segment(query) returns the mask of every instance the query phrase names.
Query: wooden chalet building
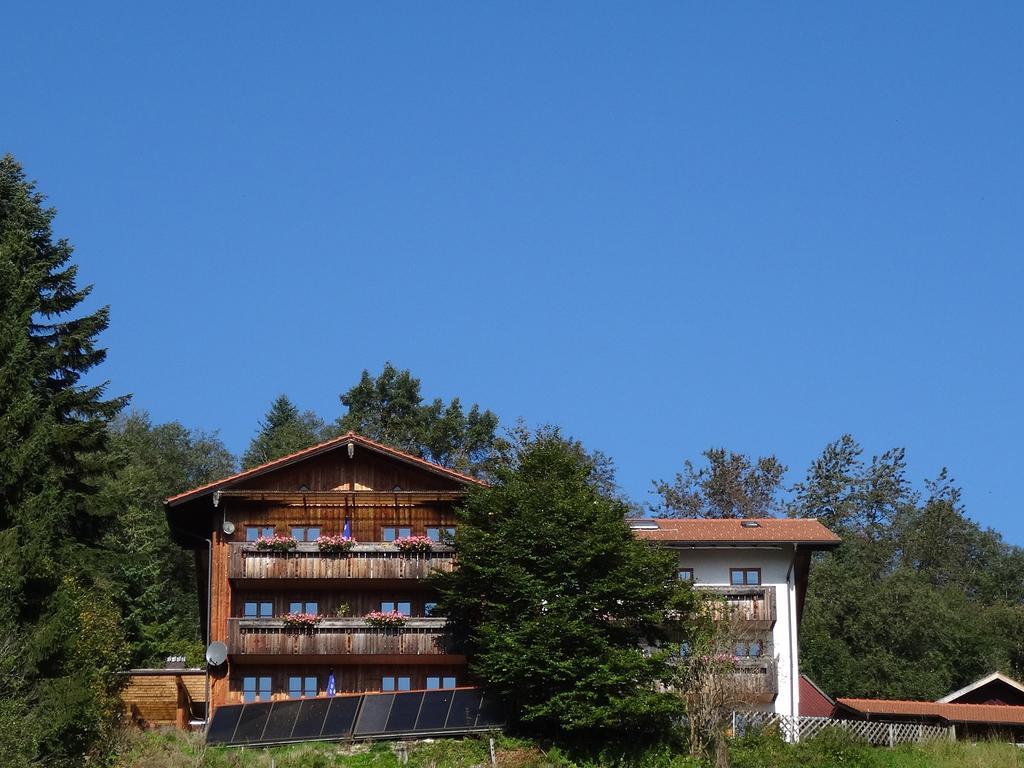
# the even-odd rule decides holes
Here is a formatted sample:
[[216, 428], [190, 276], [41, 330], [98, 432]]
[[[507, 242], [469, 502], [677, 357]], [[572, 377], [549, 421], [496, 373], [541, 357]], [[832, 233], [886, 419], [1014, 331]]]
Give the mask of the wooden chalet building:
[[[445, 542], [455, 531], [454, 507], [477, 480], [349, 432], [335, 439], [167, 499], [166, 514], [174, 541], [195, 551], [204, 637], [227, 645], [226, 663], [210, 668], [210, 715], [222, 704], [310, 697], [327, 693], [332, 674], [336, 693], [449, 688], [467, 685], [465, 658], [447, 651], [444, 634], [445, 619], [434, 614], [435, 599], [423, 580], [433, 570], [454, 568], [454, 553]], [[317, 538], [343, 535], [345, 528], [357, 542], [348, 553], [321, 553]], [[430, 551], [406, 554], [394, 543], [410, 537], [430, 537]], [[400, 628], [380, 627], [366, 616], [373, 612], [402, 615]], [[265, 550], [272, 537], [294, 538], [296, 545], [284, 552]], [[309, 626], [297, 625], [288, 614], [306, 614]]]

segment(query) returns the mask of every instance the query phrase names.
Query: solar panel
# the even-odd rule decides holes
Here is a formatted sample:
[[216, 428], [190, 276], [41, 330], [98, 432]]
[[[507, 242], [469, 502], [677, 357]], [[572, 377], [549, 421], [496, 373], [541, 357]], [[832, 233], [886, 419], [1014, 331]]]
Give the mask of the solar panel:
[[316, 738], [320, 736], [327, 711], [331, 700], [323, 697], [301, 700], [298, 714], [295, 721], [292, 732], [292, 740], [299, 740]]
[[261, 740], [262, 735], [272, 704], [268, 703], [253, 703], [244, 705], [232, 741], [234, 743], [243, 743]]
[[351, 734], [356, 715], [362, 696], [338, 696], [330, 699], [331, 703], [324, 722], [321, 737], [346, 738]]
[[208, 743], [235, 745], [293, 742], [315, 739], [341, 739], [389, 735], [445, 732], [449, 735], [502, 725], [504, 720], [495, 700], [485, 697], [476, 689], [446, 690], [350, 695], [220, 706], [215, 711], [206, 737]]
[[230, 742], [242, 711], [242, 707], [236, 706], [224, 706], [215, 710], [206, 737], [207, 742], [213, 744]]
[[386, 733], [399, 733], [410, 732], [415, 729], [417, 718], [424, 695], [421, 691], [396, 695], [387, 722]]
[[382, 733], [385, 731], [388, 717], [391, 707], [395, 698], [394, 694], [365, 695], [355, 728], [355, 735], [365, 735]]
[[416, 730], [425, 731], [441, 730], [445, 727], [454, 692], [450, 690], [438, 690], [436, 691], [429, 691], [425, 693], [417, 722], [415, 726]]
[[446, 730], [455, 730], [475, 727], [480, 707], [481, 692], [473, 689], [455, 691], [451, 708], [446, 725]]
[[476, 727], [498, 727], [504, 725], [506, 721], [504, 715], [498, 702], [495, 698], [484, 695], [481, 702], [479, 713], [476, 723]]
[[273, 703], [261, 740], [265, 741], [279, 741], [289, 739], [300, 708], [300, 701], [282, 701]]

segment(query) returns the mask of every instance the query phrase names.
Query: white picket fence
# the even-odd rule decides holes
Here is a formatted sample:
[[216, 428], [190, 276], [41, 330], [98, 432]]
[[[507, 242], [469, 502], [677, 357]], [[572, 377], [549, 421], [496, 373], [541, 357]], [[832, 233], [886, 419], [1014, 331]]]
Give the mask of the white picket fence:
[[750, 728], [776, 727], [787, 741], [808, 740], [826, 728], [837, 728], [846, 731], [856, 738], [876, 746], [893, 746], [904, 743], [920, 743], [944, 740], [955, 740], [954, 726], [938, 726], [909, 723], [848, 720], [823, 717], [792, 717], [778, 713], [734, 712], [733, 718], [734, 732], [739, 734]]

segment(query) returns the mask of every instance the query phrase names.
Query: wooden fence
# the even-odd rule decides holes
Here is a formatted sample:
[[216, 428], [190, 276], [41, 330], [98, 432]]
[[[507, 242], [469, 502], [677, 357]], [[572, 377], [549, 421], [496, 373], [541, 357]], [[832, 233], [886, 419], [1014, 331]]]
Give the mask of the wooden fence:
[[750, 728], [776, 727], [787, 741], [808, 740], [827, 728], [837, 728], [845, 731], [855, 738], [876, 746], [893, 746], [904, 743], [921, 743], [945, 740], [955, 740], [954, 726], [942, 726], [900, 722], [886, 722], [801, 716], [796, 718], [776, 713], [734, 712], [733, 717], [734, 732], [739, 734]]

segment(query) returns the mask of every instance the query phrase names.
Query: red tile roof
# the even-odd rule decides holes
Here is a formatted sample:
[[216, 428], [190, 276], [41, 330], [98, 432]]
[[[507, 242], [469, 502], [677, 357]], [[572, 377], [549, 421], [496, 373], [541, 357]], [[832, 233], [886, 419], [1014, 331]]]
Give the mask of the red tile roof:
[[934, 702], [894, 700], [840, 698], [836, 701], [843, 706], [863, 715], [895, 715], [899, 716], [940, 718], [950, 722], [1003, 724], [1008, 725], [1024, 725], [1024, 706], [969, 704], [950, 704]]
[[241, 472], [167, 498], [166, 503], [172, 506], [217, 490], [245, 479], [258, 476], [273, 470], [319, 454], [352, 442], [412, 464], [418, 465], [429, 471], [446, 476], [464, 483], [476, 485], [487, 485], [477, 479], [375, 441], [351, 431], [343, 435]]
[[695, 543], [803, 543], [831, 546], [839, 543], [841, 539], [815, 519], [793, 518], [759, 518], [755, 520], [727, 519], [686, 519], [661, 518], [650, 520], [631, 522], [657, 525], [649, 529], [634, 526], [634, 533], [638, 538], [666, 542]]

